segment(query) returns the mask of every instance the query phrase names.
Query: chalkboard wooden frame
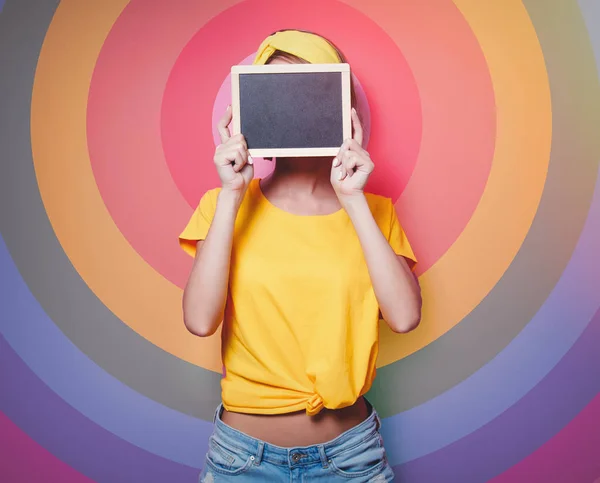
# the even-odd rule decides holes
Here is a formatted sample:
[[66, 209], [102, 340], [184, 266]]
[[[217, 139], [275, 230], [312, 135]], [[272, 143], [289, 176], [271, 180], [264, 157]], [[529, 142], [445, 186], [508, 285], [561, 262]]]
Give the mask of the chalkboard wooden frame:
[[[350, 66], [346, 63], [337, 63], [335, 64], [278, 64], [256, 65], [236, 65], [231, 67], [232, 101], [232, 112], [233, 116], [232, 134], [237, 134], [241, 132], [242, 121], [240, 115], [241, 110], [240, 87], [240, 76], [256, 74], [267, 74], [280, 75], [290, 73], [315, 73], [340, 72], [341, 89], [342, 135], [342, 140], [350, 138], [352, 129], [351, 122]], [[341, 143], [339, 145], [322, 147], [250, 147], [249, 152], [251, 156], [259, 157], [334, 156], [338, 153]]]

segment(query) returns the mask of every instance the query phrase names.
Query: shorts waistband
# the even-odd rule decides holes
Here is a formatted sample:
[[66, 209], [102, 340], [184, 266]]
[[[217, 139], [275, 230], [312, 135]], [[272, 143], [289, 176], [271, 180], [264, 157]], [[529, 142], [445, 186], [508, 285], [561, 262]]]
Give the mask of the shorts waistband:
[[339, 453], [350, 449], [362, 443], [367, 439], [375, 435], [381, 426], [381, 421], [374, 407], [365, 399], [367, 405], [370, 409], [370, 413], [367, 418], [355, 426], [347, 430], [335, 438], [324, 443], [307, 446], [289, 447], [283, 447], [262, 441], [238, 430], [228, 425], [222, 421], [221, 416], [223, 409], [223, 404], [218, 405], [213, 419], [215, 426], [213, 437], [224, 442], [229, 446], [248, 453], [254, 456], [255, 464], [260, 464], [260, 461], [265, 460], [271, 463], [293, 467], [321, 462], [325, 468], [329, 460]]

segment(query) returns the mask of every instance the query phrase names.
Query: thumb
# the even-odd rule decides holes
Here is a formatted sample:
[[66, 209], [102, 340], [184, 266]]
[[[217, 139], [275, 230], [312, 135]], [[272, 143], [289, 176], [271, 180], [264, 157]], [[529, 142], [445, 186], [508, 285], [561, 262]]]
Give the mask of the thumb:
[[337, 157], [334, 157], [332, 161], [331, 179], [336, 181], [340, 181], [341, 176], [342, 172], [342, 164], [341, 160]]
[[252, 164], [246, 163], [240, 171], [240, 173], [244, 179], [246, 185], [247, 185], [251, 182], [254, 177], [254, 165]]

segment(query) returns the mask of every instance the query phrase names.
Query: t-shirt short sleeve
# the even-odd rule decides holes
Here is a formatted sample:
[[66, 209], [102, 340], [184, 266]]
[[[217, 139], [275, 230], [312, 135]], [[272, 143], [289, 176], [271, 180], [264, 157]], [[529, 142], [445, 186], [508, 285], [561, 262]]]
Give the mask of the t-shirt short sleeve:
[[396, 210], [391, 200], [389, 200], [390, 220], [390, 225], [388, 237], [388, 241], [396, 254], [403, 256], [408, 259], [410, 268], [413, 269], [417, 261], [412, 248], [402, 227], [399, 222]]
[[179, 243], [182, 249], [191, 256], [195, 258], [196, 252], [196, 243], [200, 240], [204, 240], [207, 235], [215, 213], [219, 187], [208, 191], [203, 195], [197, 207], [193, 213], [187, 225], [179, 236]]

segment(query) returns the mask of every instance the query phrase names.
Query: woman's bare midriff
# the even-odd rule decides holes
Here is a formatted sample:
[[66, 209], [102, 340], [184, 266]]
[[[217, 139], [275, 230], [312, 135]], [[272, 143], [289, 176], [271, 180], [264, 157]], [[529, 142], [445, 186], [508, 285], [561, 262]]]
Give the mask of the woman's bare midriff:
[[316, 416], [308, 416], [305, 411], [274, 415], [262, 415], [231, 412], [224, 409], [221, 418], [224, 423], [248, 435], [274, 445], [286, 447], [308, 446], [327, 442], [331, 440], [365, 420], [369, 414], [369, 410], [363, 397], [360, 397], [354, 405], [336, 410], [323, 409]]

